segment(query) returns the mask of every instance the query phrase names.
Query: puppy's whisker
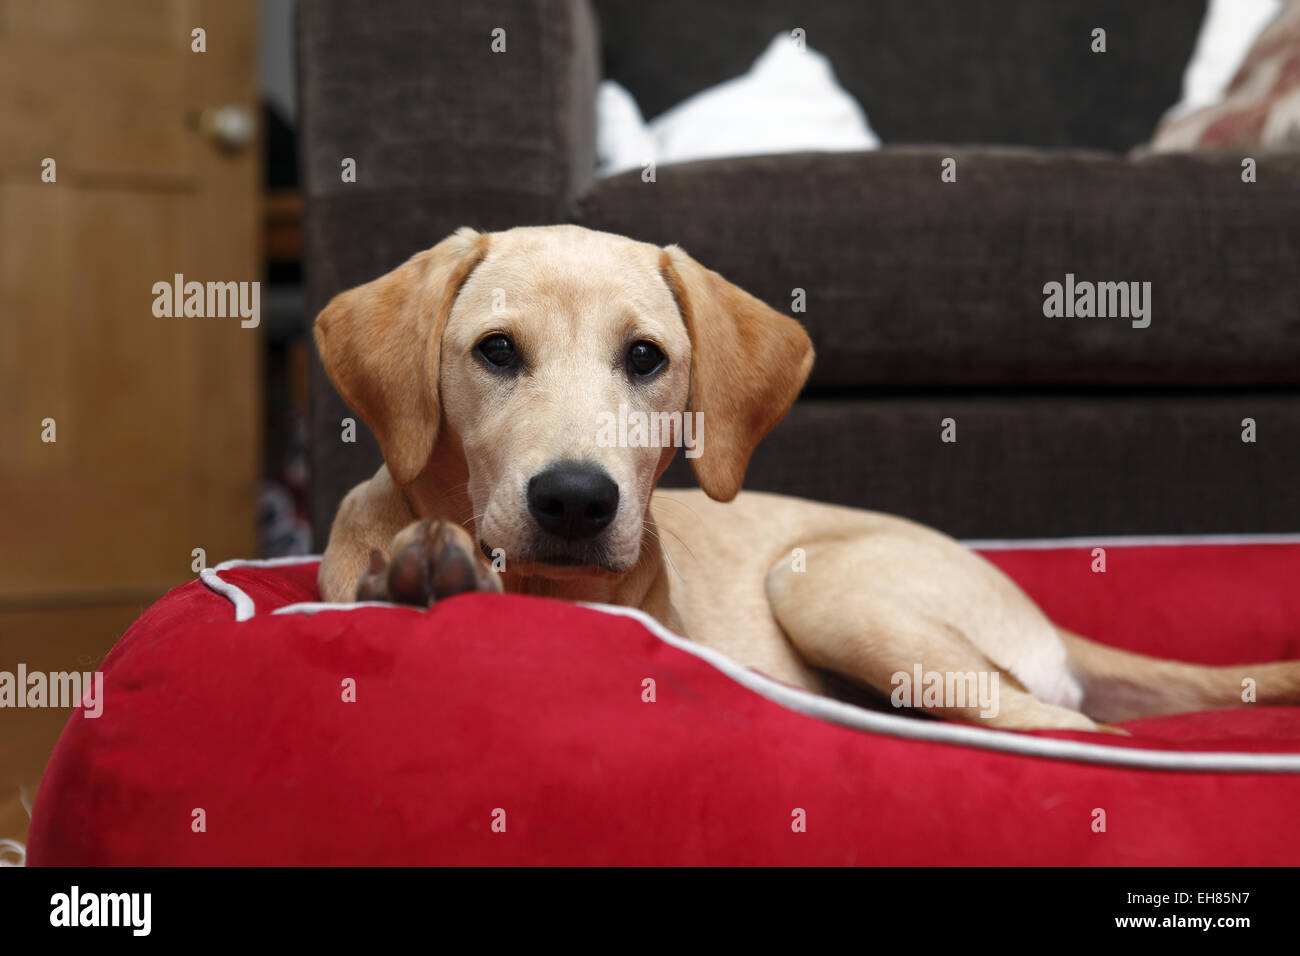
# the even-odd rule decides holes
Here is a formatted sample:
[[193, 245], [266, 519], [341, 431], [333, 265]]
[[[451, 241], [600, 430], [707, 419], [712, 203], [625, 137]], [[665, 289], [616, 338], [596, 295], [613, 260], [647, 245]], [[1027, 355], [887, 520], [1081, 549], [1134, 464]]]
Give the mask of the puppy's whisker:
[[445, 497], [452, 498], [457, 497], [468, 492], [469, 486], [469, 481], [439, 488], [439, 492]]
[[697, 520], [701, 520], [698, 512], [689, 504], [683, 501], [673, 498], [656, 495], [652, 501], [655, 507], [665, 504], [670, 504], [685, 509], [691, 516]]
[[[647, 521], [643, 519], [643, 531], [651, 535], [660, 544], [660, 551], [668, 565], [674, 574], [681, 578], [681, 574], [674, 561], [671, 554], [667, 549], [662, 547], [663, 539], [654, 526]], [[695, 557], [692, 553], [691, 558]], [[676, 540], [680, 541], [680, 537]]]
[[[693, 551], [685, 540], [678, 534], [666, 526], [652, 525], [648, 519], [643, 519], [643, 529], [653, 534], [662, 546], [663, 540], [662, 534], [671, 535], [673, 539], [687, 554], [693, 560], [697, 560]], [[664, 553], [671, 559], [671, 557], [665, 549]]]

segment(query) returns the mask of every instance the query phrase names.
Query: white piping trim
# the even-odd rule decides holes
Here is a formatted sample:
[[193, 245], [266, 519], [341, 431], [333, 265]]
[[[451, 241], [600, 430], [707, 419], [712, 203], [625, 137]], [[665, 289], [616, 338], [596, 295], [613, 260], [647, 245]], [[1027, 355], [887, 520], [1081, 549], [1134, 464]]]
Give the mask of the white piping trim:
[[1300, 544], [1300, 534], [1277, 533], [1273, 534], [1172, 535], [1074, 537], [1049, 539], [981, 539], [961, 540], [961, 544], [973, 550], [1041, 550], [1079, 548], [1098, 546], [1124, 547], [1204, 545]]
[[226, 597], [234, 604], [236, 621], [241, 623], [252, 618], [256, 612], [254, 601], [241, 589], [223, 580], [219, 575], [220, 571], [242, 567], [251, 567], [255, 568], [289, 566], [308, 563], [319, 560], [319, 556], [290, 556], [266, 559], [234, 559], [219, 563], [214, 569], [203, 569], [200, 573], [200, 578], [205, 585]]
[[293, 555], [279, 557], [259, 559], [232, 559], [219, 563], [214, 570], [221, 571], [233, 568], [249, 567], [260, 568], [265, 567], [292, 566], [320, 561], [323, 555]]
[[616, 615], [632, 617], [666, 643], [701, 658], [742, 685], [789, 709], [845, 726], [901, 738], [962, 745], [1022, 755], [1119, 766], [1191, 771], [1268, 772], [1300, 773], [1300, 754], [1270, 754], [1164, 751], [1127, 748], [1038, 737], [872, 711], [796, 688], [769, 678], [716, 651], [675, 634], [638, 609], [581, 602], [585, 606]]
[[303, 602], [282, 606], [273, 610], [271, 615], [296, 614], [311, 615], [326, 611], [341, 611], [365, 608], [373, 608], [406, 609], [420, 614], [420, 609], [410, 605], [400, 605], [378, 601], [364, 601], [345, 605], [327, 602]]
[[215, 569], [204, 569], [200, 573], [200, 580], [211, 589], [224, 596], [233, 603], [236, 622], [241, 623], [251, 619], [255, 613], [255, 605], [245, 592], [241, 589], [223, 580]]
[[[639, 609], [578, 601], [579, 605], [608, 614], [633, 618], [663, 642], [703, 660], [742, 686], [790, 710], [847, 727], [897, 738], [969, 747], [1024, 756], [1139, 769], [1197, 772], [1300, 773], [1300, 753], [1239, 753], [1147, 750], [1056, 739], [871, 711], [783, 684], [748, 668], [721, 653], [676, 634]], [[240, 588], [220, 578], [219, 571], [242, 567], [271, 567], [310, 563], [320, 560], [319, 555], [259, 560], [231, 560], [200, 573], [203, 583], [232, 602], [238, 623], [255, 616], [254, 602]], [[397, 607], [380, 602], [341, 604], [303, 602], [275, 609], [271, 614], [346, 611], [367, 607]]]

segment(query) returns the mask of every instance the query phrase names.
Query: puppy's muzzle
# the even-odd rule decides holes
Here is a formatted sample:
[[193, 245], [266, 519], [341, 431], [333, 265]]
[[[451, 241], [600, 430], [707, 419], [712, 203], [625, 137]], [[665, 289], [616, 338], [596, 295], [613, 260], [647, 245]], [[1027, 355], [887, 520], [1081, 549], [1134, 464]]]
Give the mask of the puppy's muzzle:
[[595, 537], [613, 522], [619, 503], [619, 489], [617, 483], [600, 467], [576, 463], [561, 463], [550, 467], [530, 479], [527, 491], [528, 511], [542, 530], [564, 541], [581, 541]]

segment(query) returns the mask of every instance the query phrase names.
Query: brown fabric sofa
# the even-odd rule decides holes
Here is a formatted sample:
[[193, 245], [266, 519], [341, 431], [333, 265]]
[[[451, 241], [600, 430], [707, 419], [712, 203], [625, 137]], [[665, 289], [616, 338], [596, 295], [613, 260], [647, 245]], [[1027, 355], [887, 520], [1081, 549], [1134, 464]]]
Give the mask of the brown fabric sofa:
[[[1177, 96], [1205, 4], [903, 0], [792, 2], [513, 0], [489, 5], [391, 0], [366, 5], [329, 0], [299, 6], [308, 303], [314, 314], [334, 293], [380, 274], [463, 224], [487, 229], [569, 221], [658, 243], [673, 243], [785, 312], [800, 288], [819, 357], [804, 396], [756, 453], [746, 486], [896, 512], [967, 538], [1136, 533], [1296, 531], [1300, 519], [1300, 154], [1256, 155], [1256, 182], [1242, 182], [1242, 154], [1130, 155]], [[764, 156], [660, 166], [649, 184], [635, 171], [604, 180], [594, 178], [594, 89], [603, 74], [628, 86], [649, 118], [701, 89], [744, 71], [775, 33], [799, 27], [832, 62], [841, 83], [857, 97], [887, 147], [877, 152]], [[313, 516], [320, 546], [341, 495], [378, 466], [374, 442], [341, 443], [339, 421], [348, 413], [317, 365], [313, 385]], [[1151, 282], [1151, 326], [1142, 330], [1119, 318], [1046, 318], [1042, 287], [1070, 273], [1080, 280]], [[357, 159], [357, 183], [341, 182], [342, 158]], [[942, 419], [957, 420], [957, 443], [940, 442]], [[1107, 53], [1091, 52], [1093, 28], [1107, 30]], [[957, 182], [940, 182], [941, 162], [956, 159]], [[1241, 442], [1242, 419], [1255, 419], [1258, 441]], [[690, 470], [677, 462], [668, 483], [691, 483]], [[491, 52], [492, 30], [506, 30], [506, 52]]]

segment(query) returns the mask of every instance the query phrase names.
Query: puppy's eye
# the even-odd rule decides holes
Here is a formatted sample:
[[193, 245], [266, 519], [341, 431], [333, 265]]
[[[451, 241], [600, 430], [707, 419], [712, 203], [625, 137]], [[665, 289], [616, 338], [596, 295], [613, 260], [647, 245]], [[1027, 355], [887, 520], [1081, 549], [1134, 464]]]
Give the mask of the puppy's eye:
[[510, 338], [502, 334], [494, 334], [487, 337], [478, 344], [477, 349], [478, 353], [491, 365], [500, 368], [510, 368], [518, 365], [518, 355], [514, 345]]
[[661, 350], [651, 342], [645, 341], [638, 341], [629, 348], [626, 360], [628, 370], [634, 375], [641, 377], [647, 377], [660, 369], [666, 362], [666, 358]]

